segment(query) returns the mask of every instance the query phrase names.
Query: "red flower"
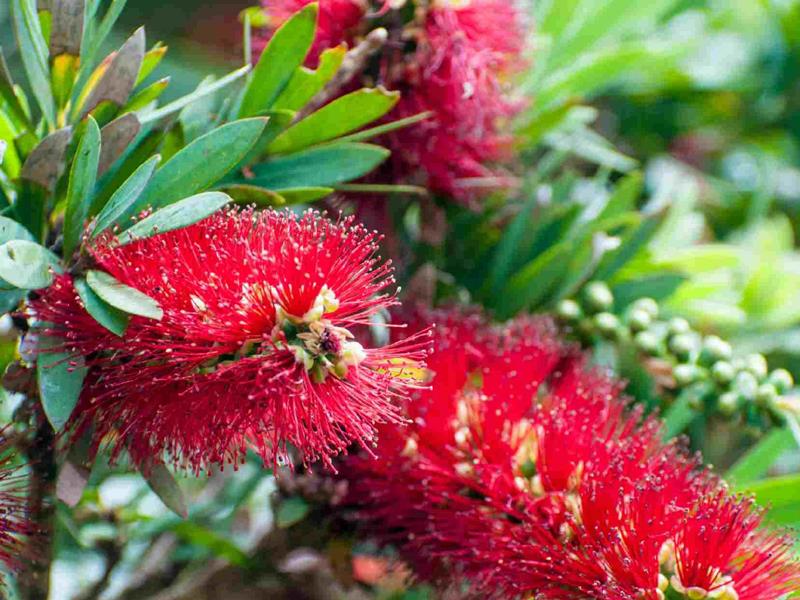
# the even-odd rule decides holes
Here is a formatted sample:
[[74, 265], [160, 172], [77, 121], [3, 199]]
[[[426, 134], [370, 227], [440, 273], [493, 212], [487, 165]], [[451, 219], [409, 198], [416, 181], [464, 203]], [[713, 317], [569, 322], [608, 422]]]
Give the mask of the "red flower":
[[[435, 0], [425, 10], [418, 6], [411, 21], [403, 23], [403, 13], [388, 21], [366, 19], [368, 4], [365, 0], [322, 0], [319, 4], [318, 32], [310, 56], [310, 62], [315, 64], [321, 50], [345, 43], [352, 46], [361, 34], [379, 25], [400, 29], [390, 32], [391, 42], [363, 83], [377, 83], [402, 92], [402, 99], [388, 118], [394, 120], [430, 111], [434, 115], [426, 121], [388, 135], [384, 141], [393, 150], [392, 177], [399, 181], [422, 181], [434, 192], [446, 194], [465, 204], [472, 204], [489, 191], [508, 186], [510, 178], [491, 164], [508, 158], [511, 138], [501, 132], [503, 122], [518, 112], [523, 105], [509, 98], [504, 89], [504, 80], [521, 67], [524, 38], [521, 15], [514, 3], [507, 0]], [[278, 26], [296, 11], [311, 0], [263, 0], [264, 7]], [[389, 2], [374, 2], [372, 6], [379, 15], [390, 7]]]
[[508, 186], [509, 176], [489, 165], [508, 158], [511, 137], [500, 133], [502, 122], [517, 113], [523, 104], [509, 99], [503, 89], [503, 79], [520, 67], [524, 36], [520, 16], [513, 2], [505, 0], [474, 0], [463, 2], [445, 2], [435, 2], [427, 13], [415, 54], [409, 58], [397, 81], [387, 85], [402, 91], [402, 98], [392, 117], [401, 118], [428, 111], [433, 112], [434, 117], [415, 126], [397, 131], [388, 138], [398, 172], [405, 178], [420, 170], [426, 174], [426, 184], [432, 191], [449, 195], [462, 203], [472, 203], [489, 191]]
[[[335, 47], [344, 42], [350, 42], [352, 30], [358, 26], [365, 14], [368, 0], [262, 0], [262, 4], [275, 28], [281, 25], [295, 13], [313, 2], [318, 2], [318, 11], [317, 30], [315, 40], [309, 55], [309, 62], [311, 66], [315, 65], [322, 51], [326, 49]], [[259, 54], [268, 41], [268, 37], [256, 37], [254, 47]]]
[[730, 498], [722, 485], [675, 444], [663, 445], [658, 421], [627, 410], [620, 383], [585, 367], [579, 353], [560, 342], [548, 322], [521, 318], [504, 327], [481, 326], [477, 314], [435, 313], [422, 318], [439, 322], [434, 351], [427, 364], [433, 373], [431, 390], [419, 390], [406, 410], [414, 424], [405, 429], [382, 426], [378, 460], [351, 456], [344, 471], [351, 489], [350, 499], [379, 541], [395, 544], [420, 577], [444, 583], [464, 577], [482, 597], [534, 596], [548, 599], [663, 600], [670, 587], [675, 593], [692, 588], [728, 600], [775, 600], [800, 583], [800, 565], [790, 560], [791, 545], [784, 537], [756, 530], [761, 520], [749, 502]]
[[[12, 444], [7, 436], [8, 429], [2, 429], [0, 433], [0, 562], [7, 570], [16, 570], [21, 567], [28, 548], [26, 544], [26, 539], [35, 534], [35, 527], [30, 519], [26, 506], [28, 490], [28, 480], [26, 475], [20, 471], [20, 467], [15, 461]], [[4, 581], [0, 575], [0, 587]]]
[[62, 338], [67, 350], [84, 357], [90, 369], [73, 421], [78, 433], [92, 424], [95, 446], [113, 435], [114, 454], [126, 447], [137, 463], [146, 464], [165, 453], [195, 470], [240, 460], [249, 446], [269, 460], [288, 460], [288, 443], [298, 448], [305, 461], [326, 461], [352, 443], [370, 444], [377, 421], [400, 422], [395, 403], [415, 382], [404, 375], [403, 366], [424, 356], [425, 333], [383, 348], [365, 348], [353, 338], [354, 329], [368, 324], [371, 316], [397, 302], [386, 290], [393, 282], [390, 265], [376, 258], [377, 237], [346, 218], [335, 224], [312, 210], [300, 217], [290, 212], [262, 212], [227, 210], [191, 227], [120, 246], [113, 237], [104, 240], [91, 251], [99, 266], [125, 284], [147, 293], [159, 303], [165, 315], [160, 321], [134, 316], [122, 338], [95, 323], [80, 303], [69, 276], [61, 276], [33, 307], [37, 320], [58, 324], [45, 333]]

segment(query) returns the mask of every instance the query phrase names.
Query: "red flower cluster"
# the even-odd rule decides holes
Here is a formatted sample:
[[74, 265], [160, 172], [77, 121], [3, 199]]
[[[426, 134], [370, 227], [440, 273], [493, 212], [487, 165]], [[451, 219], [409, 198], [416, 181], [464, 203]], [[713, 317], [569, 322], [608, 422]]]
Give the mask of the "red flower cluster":
[[301, 216], [288, 212], [247, 210], [226, 210], [188, 228], [121, 245], [110, 235], [91, 249], [98, 266], [123, 283], [152, 296], [164, 311], [160, 321], [134, 316], [121, 338], [99, 325], [85, 310], [68, 275], [60, 276], [32, 308], [38, 322], [55, 324], [44, 332], [62, 339], [65, 349], [84, 358], [90, 369], [72, 421], [77, 434], [91, 426], [95, 447], [111, 438], [115, 454], [126, 447], [136, 463], [145, 465], [163, 454], [197, 471], [215, 464], [236, 463], [251, 446], [267, 460], [288, 460], [287, 444], [293, 444], [306, 461], [329, 459], [355, 441], [365, 446], [373, 440], [375, 423], [400, 421], [395, 403], [415, 384], [403, 374], [403, 364], [423, 358], [428, 340], [426, 333], [383, 348], [364, 348], [354, 337], [354, 327], [368, 325], [371, 315], [397, 303], [387, 289], [393, 282], [391, 267], [374, 256], [379, 238], [347, 218], [335, 223], [310, 210]]
[[[26, 506], [26, 499], [28, 491], [28, 484], [27, 475], [21, 473], [19, 465], [15, 463], [12, 445], [7, 436], [7, 429], [0, 430], [0, 562], [7, 570], [16, 570], [20, 567], [27, 552], [26, 539], [35, 534], [35, 527], [30, 519]], [[3, 583], [3, 578], [0, 574], [0, 587]]]
[[734, 600], [775, 600], [800, 586], [800, 565], [792, 560], [792, 541], [776, 533], [758, 529], [762, 517], [750, 500], [731, 496], [723, 485], [674, 444], [663, 445], [658, 421], [626, 408], [619, 383], [585, 366], [578, 351], [559, 342], [551, 323], [524, 317], [504, 327], [482, 326], [480, 314], [443, 313], [426, 316], [439, 322], [434, 351], [427, 364], [433, 375], [431, 390], [420, 390], [406, 409], [414, 424], [409, 428], [381, 428], [378, 460], [351, 456], [343, 473], [350, 483], [350, 499], [381, 542], [397, 544], [406, 560], [426, 579], [445, 581], [462, 576], [484, 597], [520, 596], [552, 599], [651, 600], [680, 597]]
[[[521, 15], [514, 3], [508, 0], [435, 0], [411, 11], [414, 19], [403, 24], [403, 30], [390, 37], [389, 49], [382, 56], [378, 72], [373, 74], [384, 87], [401, 91], [403, 97], [389, 118], [398, 119], [430, 111], [434, 116], [419, 124], [390, 134], [384, 141], [393, 151], [394, 178], [405, 181], [416, 180], [421, 173], [429, 190], [449, 195], [464, 204], [472, 204], [488, 191], [507, 186], [509, 178], [490, 164], [506, 158], [511, 139], [500, 132], [501, 122], [516, 113], [522, 105], [509, 99], [503, 88], [503, 79], [520, 67], [524, 40]], [[397, 18], [367, 19], [369, 3], [365, 0], [320, 0], [318, 33], [310, 59], [315, 63], [321, 50], [346, 42], [352, 45], [359, 35], [379, 25], [393, 26], [401, 16], [401, 10], [395, 11]], [[276, 25], [313, 0], [263, 0], [264, 6]], [[392, 4], [376, 2], [374, 15], [382, 15]]]

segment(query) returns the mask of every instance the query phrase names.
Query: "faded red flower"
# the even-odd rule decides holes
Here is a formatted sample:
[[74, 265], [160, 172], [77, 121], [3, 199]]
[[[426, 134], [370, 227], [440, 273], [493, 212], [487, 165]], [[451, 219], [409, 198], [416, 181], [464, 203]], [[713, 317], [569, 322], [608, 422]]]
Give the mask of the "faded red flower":
[[[0, 430], [0, 564], [10, 571], [18, 570], [29, 553], [26, 541], [37, 532], [27, 510], [28, 476], [21, 471], [21, 467], [15, 460], [13, 445], [7, 435], [9, 431], [7, 427]], [[4, 582], [0, 573], [0, 591]]]
[[123, 245], [110, 235], [90, 250], [100, 269], [157, 300], [165, 315], [160, 321], [134, 316], [121, 338], [102, 327], [86, 312], [68, 275], [62, 275], [32, 307], [38, 321], [57, 324], [45, 332], [61, 339], [66, 350], [84, 358], [90, 370], [72, 422], [77, 434], [91, 425], [95, 448], [105, 439], [111, 440], [115, 453], [127, 448], [136, 463], [145, 464], [164, 455], [197, 471], [213, 464], [237, 463], [251, 446], [268, 461], [288, 459], [288, 445], [295, 446], [306, 462], [321, 459], [330, 465], [330, 458], [355, 442], [369, 446], [377, 422], [400, 422], [396, 404], [415, 383], [403, 374], [403, 364], [423, 358], [426, 334], [381, 348], [364, 348], [353, 336], [377, 312], [395, 304], [391, 267], [375, 256], [378, 237], [347, 218], [334, 223], [313, 210], [299, 216], [290, 212], [247, 210], [226, 210], [195, 225]]
[[[353, 46], [363, 34], [380, 25], [390, 29], [390, 43], [363, 80], [366, 85], [377, 83], [402, 93], [401, 101], [387, 119], [393, 120], [427, 112], [433, 113], [430, 119], [387, 135], [383, 141], [393, 150], [392, 172], [383, 174], [398, 181], [422, 183], [434, 192], [445, 194], [464, 204], [472, 205], [489, 191], [508, 186], [513, 180], [493, 164], [508, 158], [511, 138], [503, 132], [503, 122], [518, 112], [523, 104], [510, 99], [504, 88], [505, 80], [522, 66], [524, 35], [521, 14], [515, 3], [504, 0], [436, 0], [409, 10], [409, 5], [390, 12], [386, 18], [367, 18], [384, 14], [391, 6], [391, 2], [359, 0], [322, 0], [319, 4], [318, 32], [309, 59], [313, 65], [323, 49], [346, 43]], [[277, 26], [312, 0], [263, 0], [264, 7]]]
[[343, 474], [351, 487], [350, 501], [378, 541], [396, 545], [419, 577], [445, 584], [464, 578], [481, 597], [533, 597], [546, 599], [659, 600], [691, 589], [696, 598], [717, 597], [727, 600], [776, 600], [800, 583], [800, 565], [791, 559], [791, 545], [786, 538], [757, 529], [762, 519], [750, 502], [731, 498], [722, 484], [675, 444], [662, 444], [659, 421], [627, 409], [620, 383], [595, 370], [587, 369], [579, 352], [561, 342], [548, 321], [523, 318], [501, 327], [482, 325], [480, 315], [448, 312], [422, 316], [438, 323], [434, 351], [427, 364], [433, 376], [430, 390], [418, 390], [405, 410], [413, 423], [408, 429], [381, 427], [378, 461], [356, 456], [348, 458]]

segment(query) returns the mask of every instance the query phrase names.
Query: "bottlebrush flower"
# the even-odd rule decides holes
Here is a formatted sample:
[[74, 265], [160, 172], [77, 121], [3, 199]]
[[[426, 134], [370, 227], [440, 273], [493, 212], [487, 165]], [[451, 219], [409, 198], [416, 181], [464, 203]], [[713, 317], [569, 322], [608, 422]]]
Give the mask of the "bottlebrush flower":
[[[522, 17], [516, 3], [505, 0], [439, 0], [417, 6], [410, 21], [404, 21], [403, 8], [396, 10], [396, 18], [368, 19], [367, 14], [380, 15], [391, 8], [391, 2], [368, 2], [364, 0], [322, 0], [319, 4], [318, 32], [310, 56], [310, 63], [315, 64], [321, 51], [344, 42], [352, 46], [365, 33], [378, 25], [390, 28], [390, 43], [363, 80], [365, 84], [379, 83], [389, 89], [399, 90], [403, 97], [388, 118], [393, 120], [427, 112], [433, 115], [427, 120], [389, 135], [383, 140], [393, 151], [392, 172], [383, 174], [399, 181], [422, 183], [434, 192], [446, 194], [465, 204], [472, 205], [489, 191], [507, 186], [512, 180], [492, 164], [507, 159], [511, 138], [502, 132], [503, 122], [517, 113], [524, 105], [509, 98], [504, 88], [505, 80], [524, 65], [521, 56], [524, 44]], [[312, 0], [263, 0], [263, 6], [277, 27], [293, 13]]]
[[[31, 521], [26, 507], [28, 488], [27, 476], [20, 472], [20, 467], [14, 461], [13, 447], [7, 435], [8, 430], [3, 428], [0, 432], [0, 563], [8, 570], [16, 570], [20, 567], [27, 552], [26, 539], [35, 534], [35, 527]], [[0, 574], [0, 592], [4, 582]]]
[[378, 237], [346, 218], [334, 223], [313, 210], [299, 216], [289, 212], [247, 210], [226, 210], [193, 226], [120, 246], [112, 236], [101, 240], [91, 251], [100, 269], [157, 300], [165, 315], [160, 321], [133, 316], [122, 338], [100, 326], [85, 312], [68, 275], [60, 276], [32, 307], [38, 321], [55, 324], [44, 332], [61, 339], [66, 350], [83, 357], [90, 368], [72, 423], [77, 434], [91, 425], [95, 446], [111, 438], [115, 454], [126, 447], [136, 463], [145, 464], [164, 453], [195, 470], [240, 460], [249, 446], [269, 460], [288, 460], [288, 444], [295, 446], [306, 462], [321, 459], [330, 465], [330, 458], [354, 442], [367, 446], [373, 440], [375, 423], [401, 421], [395, 404], [416, 384], [405, 375], [403, 365], [423, 358], [428, 337], [424, 333], [384, 348], [365, 348], [353, 337], [358, 327], [367, 325], [374, 313], [396, 304], [395, 296], [387, 291], [393, 282], [390, 265], [375, 257]]
[[350, 501], [378, 541], [396, 545], [419, 577], [445, 584], [463, 578], [480, 597], [533, 597], [545, 599], [660, 600], [670, 597], [776, 600], [800, 584], [800, 565], [791, 559], [791, 543], [783, 537], [757, 529], [761, 519], [751, 502], [730, 497], [724, 486], [676, 444], [662, 444], [659, 421], [627, 409], [619, 383], [586, 366], [576, 349], [559, 341], [550, 323], [523, 317], [503, 327], [482, 325], [477, 314], [435, 313], [422, 318], [440, 323], [428, 365], [432, 375], [430, 390], [418, 390], [406, 410], [413, 424], [407, 429], [381, 427], [378, 460], [349, 456], [342, 474], [350, 483]]

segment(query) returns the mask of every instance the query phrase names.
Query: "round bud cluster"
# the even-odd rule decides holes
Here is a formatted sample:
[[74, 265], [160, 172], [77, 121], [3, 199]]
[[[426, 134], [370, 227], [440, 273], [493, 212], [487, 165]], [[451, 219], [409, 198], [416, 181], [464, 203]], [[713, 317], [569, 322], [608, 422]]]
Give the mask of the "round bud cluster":
[[614, 313], [615, 300], [611, 291], [605, 283], [596, 281], [586, 285], [577, 300], [567, 299], [560, 302], [556, 311], [559, 319], [587, 341], [598, 336], [611, 341], [633, 344], [638, 352], [669, 364], [676, 393], [691, 389], [691, 406], [698, 410], [712, 410], [730, 419], [739, 415], [750, 425], [764, 427], [783, 420], [786, 411], [794, 410], [793, 405], [784, 395], [794, 386], [792, 375], [783, 368], [770, 371], [763, 355], [756, 353], [734, 358], [731, 345], [716, 335], [704, 335], [694, 330], [686, 319], [677, 317], [668, 319], [660, 316], [658, 303], [651, 298], [640, 298], [623, 310], [621, 317]]

